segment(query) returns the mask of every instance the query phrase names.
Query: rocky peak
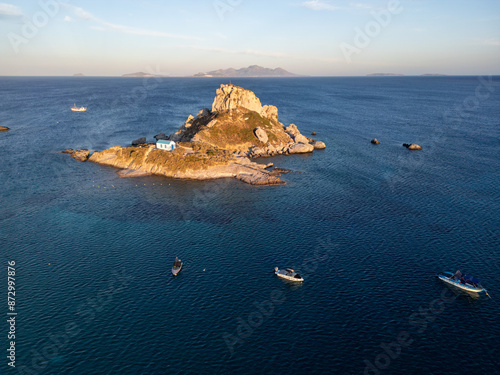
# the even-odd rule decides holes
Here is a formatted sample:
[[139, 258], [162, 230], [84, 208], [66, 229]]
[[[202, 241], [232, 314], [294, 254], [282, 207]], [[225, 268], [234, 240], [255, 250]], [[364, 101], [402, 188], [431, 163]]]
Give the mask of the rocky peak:
[[314, 140], [309, 139], [301, 134], [296, 125], [292, 124], [287, 128], [278, 120], [278, 110], [275, 106], [269, 105], [262, 106], [260, 100], [252, 91], [231, 84], [219, 86], [211, 110], [205, 108], [199, 112], [196, 117], [190, 116], [178, 131], [170, 135], [169, 139], [178, 142], [190, 142], [207, 144], [215, 147], [233, 152], [239, 152], [252, 157], [305, 152], [310, 152], [315, 148], [321, 148], [322, 144], [313, 145]]
[[212, 112], [228, 112], [239, 108], [243, 108], [260, 113], [262, 110], [262, 106], [260, 101], [253, 92], [231, 84], [227, 85], [223, 85], [216, 91], [216, 95], [212, 107]]
[[270, 120], [278, 121], [278, 110], [275, 106], [267, 105], [262, 106], [261, 102], [252, 91], [231, 84], [227, 85], [222, 84], [220, 88], [216, 91], [216, 95], [212, 107], [212, 113], [218, 113], [229, 112], [234, 110], [253, 111]]

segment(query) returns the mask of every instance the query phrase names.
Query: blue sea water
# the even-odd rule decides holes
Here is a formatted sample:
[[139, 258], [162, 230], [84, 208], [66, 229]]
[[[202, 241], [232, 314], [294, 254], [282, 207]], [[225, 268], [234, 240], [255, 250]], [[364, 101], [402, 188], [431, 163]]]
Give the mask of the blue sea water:
[[[282, 123], [295, 123], [305, 136], [314, 131], [328, 148], [309, 155], [283, 156], [263, 160], [298, 172], [284, 175], [285, 186], [253, 187], [232, 179], [200, 182], [154, 177], [120, 179], [113, 168], [79, 162], [59, 152], [69, 147], [100, 150], [116, 145], [126, 145], [136, 138], [175, 131], [189, 115], [211, 105], [216, 89], [228, 79], [147, 78], [80, 78], [4, 77], [0, 79], [0, 125], [13, 129], [0, 134], [0, 236], [2, 293], [7, 294], [7, 261], [16, 261], [16, 368], [11, 368], [3, 355], [0, 374], [460, 374], [500, 374], [500, 256], [500, 167], [500, 77], [370, 77], [263, 79], [232, 79], [232, 83], [254, 91], [264, 104], [277, 105]], [[459, 270], [483, 279], [492, 299], [453, 293], [434, 277], [438, 272]], [[273, 267], [294, 266], [306, 280], [295, 286], [273, 276]], [[173, 279], [169, 270], [176, 255], [186, 264], [179, 276]], [[2, 318], [2, 350], [9, 349], [8, 323]], [[413, 142], [424, 146], [422, 151], [410, 152], [401, 145]], [[89, 106], [86, 113], [73, 113], [68, 109], [74, 104]], [[369, 142], [374, 136], [382, 143], [376, 147]], [[6, 297], [0, 308], [6, 318]]]

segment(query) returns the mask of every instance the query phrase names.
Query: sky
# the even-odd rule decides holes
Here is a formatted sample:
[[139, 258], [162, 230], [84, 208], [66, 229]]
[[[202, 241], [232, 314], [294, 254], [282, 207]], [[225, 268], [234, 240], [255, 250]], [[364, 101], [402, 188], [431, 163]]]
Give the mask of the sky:
[[0, 0], [0, 76], [65, 76], [80, 73], [90, 76], [117, 76], [138, 71], [173, 76], [186, 76], [218, 69], [239, 68], [256, 65], [272, 68], [280, 67], [297, 74], [316, 76], [355, 76], [373, 73], [475, 75], [500, 74], [500, 0], [356, 0], [350, 1], [330, 0], [86, 0]]

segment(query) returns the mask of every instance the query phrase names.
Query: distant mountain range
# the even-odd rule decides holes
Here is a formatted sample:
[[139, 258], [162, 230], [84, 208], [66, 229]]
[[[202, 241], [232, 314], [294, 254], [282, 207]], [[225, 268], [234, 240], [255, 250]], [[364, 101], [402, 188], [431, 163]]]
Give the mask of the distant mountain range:
[[164, 75], [158, 75], [149, 73], [141, 72], [137, 72], [135, 73], [123, 74], [122, 77], [168, 77]]
[[266, 68], [257, 65], [253, 65], [246, 68], [236, 69], [232, 68], [226, 69], [221, 69], [213, 71], [207, 72], [201, 72], [193, 76], [195, 77], [296, 77], [300, 75], [289, 72], [281, 68], [272, 69]]

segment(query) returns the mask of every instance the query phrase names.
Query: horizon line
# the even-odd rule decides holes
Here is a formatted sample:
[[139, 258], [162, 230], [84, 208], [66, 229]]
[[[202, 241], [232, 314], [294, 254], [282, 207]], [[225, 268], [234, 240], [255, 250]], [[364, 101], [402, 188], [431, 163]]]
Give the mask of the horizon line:
[[500, 76], [500, 73], [496, 74], [486, 73], [462, 74], [442, 74], [434, 73], [412, 74], [389, 74], [369, 73], [362, 75], [307, 75], [285, 76], [231, 76], [197, 77], [193, 75], [187, 75], [157, 76], [153, 75], [149, 76], [138, 77], [118, 75], [37, 75], [0, 75], [0, 78], [15, 77], [40, 77], [55, 78], [59, 77], [64, 78], [133, 78], [188, 78], [205, 79], [228, 78], [286, 78], [290, 79], [299, 78], [318, 78], [341, 77], [360, 77], [383, 78], [419, 77], [462, 77], [485, 76]]

